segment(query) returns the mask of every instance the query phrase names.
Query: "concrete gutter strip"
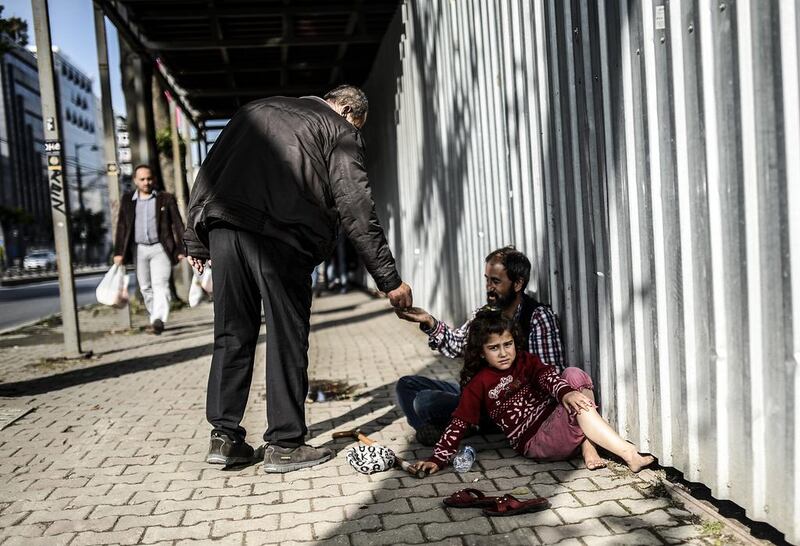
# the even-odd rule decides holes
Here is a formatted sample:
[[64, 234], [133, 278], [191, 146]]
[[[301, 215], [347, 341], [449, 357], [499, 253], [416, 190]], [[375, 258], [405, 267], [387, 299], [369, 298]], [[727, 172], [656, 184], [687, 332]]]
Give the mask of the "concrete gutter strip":
[[673, 483], [649, 469], [644, 469], [638, 475], [652, 484], [662, 483], [672, 498], [682, 503], [685, 509], [706, 520], [718, 521], [723, 524], [725, 533], [733, 537], [744, 545], [762, 546], [770, 543], [758, 539], [752, 536], [747, 528], [740, 522], [722, 516], [711, 503], [696, 498], [682, 486]]

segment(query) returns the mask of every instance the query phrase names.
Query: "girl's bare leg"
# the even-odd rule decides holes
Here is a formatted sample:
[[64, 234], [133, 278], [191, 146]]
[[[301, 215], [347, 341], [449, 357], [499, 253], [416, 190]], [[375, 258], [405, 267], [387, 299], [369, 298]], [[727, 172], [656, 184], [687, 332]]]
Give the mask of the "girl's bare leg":
[[[582, 455], [587, 469], [593, 470], [607, 467], [607, 461], [600, 456], [594, 444], [587, 438], [581, 445]], [[595, 400], [593, 391], [590, 389], [581, 389], [581, 393], [594, 402]]]
[[655, 461], [653, 456], [639, 454], [635, 446], [625, 441], [599, 414], [595, 409], [583, 411], [577, 415], [578, 424], [589, 440], [622, 458], [633, 472], [638, 472]]

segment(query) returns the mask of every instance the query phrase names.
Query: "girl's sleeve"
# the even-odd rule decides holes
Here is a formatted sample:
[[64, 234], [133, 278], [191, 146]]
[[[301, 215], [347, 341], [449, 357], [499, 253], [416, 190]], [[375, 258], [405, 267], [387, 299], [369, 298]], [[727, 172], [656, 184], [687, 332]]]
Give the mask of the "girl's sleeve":
[[459, 446], [467, 431], [470, 424], [457, 417], [453, 417], [434, 448], [433, 454], [427, 461], [437, 463], [439, 468], [443, 468], [449, 464], [457, 452]]
[[526, 364], [530, 366], [529, 375], [531, 382], [537, 384], [544, 390], [550, 394], [560, 403], [564, 395], [574, 390], [559, 374], [557, 370], [554, 366], [545, 365], [537, 355], [528, 355], [529, 359], [526, 359]]
[[452, 459], [456, 453], [461, 442], [470, 426], [478, 424], [482, 405], [482, 398], [476, 381], [472, 380], [462, 390], [458, 406], [454, 412], [451, 420], [435, 447], [433, 456], [427, 460], [435, 463], [441, 468], [445, 467]]

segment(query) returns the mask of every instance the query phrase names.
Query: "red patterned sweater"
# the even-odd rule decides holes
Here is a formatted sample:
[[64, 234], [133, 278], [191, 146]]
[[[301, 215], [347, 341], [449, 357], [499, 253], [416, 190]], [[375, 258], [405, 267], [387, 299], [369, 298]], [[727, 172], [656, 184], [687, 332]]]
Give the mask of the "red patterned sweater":
[[528, 442], [561, 401], [564, 395], [574, 390], [558, 373], [558, 369], [543, 363], [538, 356], [520, 350], [513, 365], [506, 370], [499, 370], [488, 366], [479, 371], [463, 388], [458, 406], [454, 412], [450, 422], [435, 447], [433, 455], [428, 461], [434, 462], [441, 468], [445, 467], [455, 455], [468, 427], [479, 423], [482, 408], [484, 408], [493, 422], [499, 426], [509, 440], [511, 447], [521, 453]]

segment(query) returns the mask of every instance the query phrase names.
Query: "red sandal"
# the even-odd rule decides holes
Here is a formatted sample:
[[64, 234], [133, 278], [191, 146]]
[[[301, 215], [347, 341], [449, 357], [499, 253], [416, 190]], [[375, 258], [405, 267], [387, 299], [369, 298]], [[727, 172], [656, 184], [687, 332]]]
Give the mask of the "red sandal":
[[506, 494], [496, 500], [493, 506], [493, 509], [487, 508], [482, 511], [485, 516], [509, 516], [543, 510], [549, 508], [550, 504], [547, 499], [539, 497], [533, 499], [521, 501], [509, 494]]
[[487, 496], [482, 492], [476, 489], [470, 488], [465, 488], [454, 493], [449, 497], [444, 499], [443, 502], [446, 506], [456, 508], [481, 508], [494, 506], [497, 502], [499, 497]]

